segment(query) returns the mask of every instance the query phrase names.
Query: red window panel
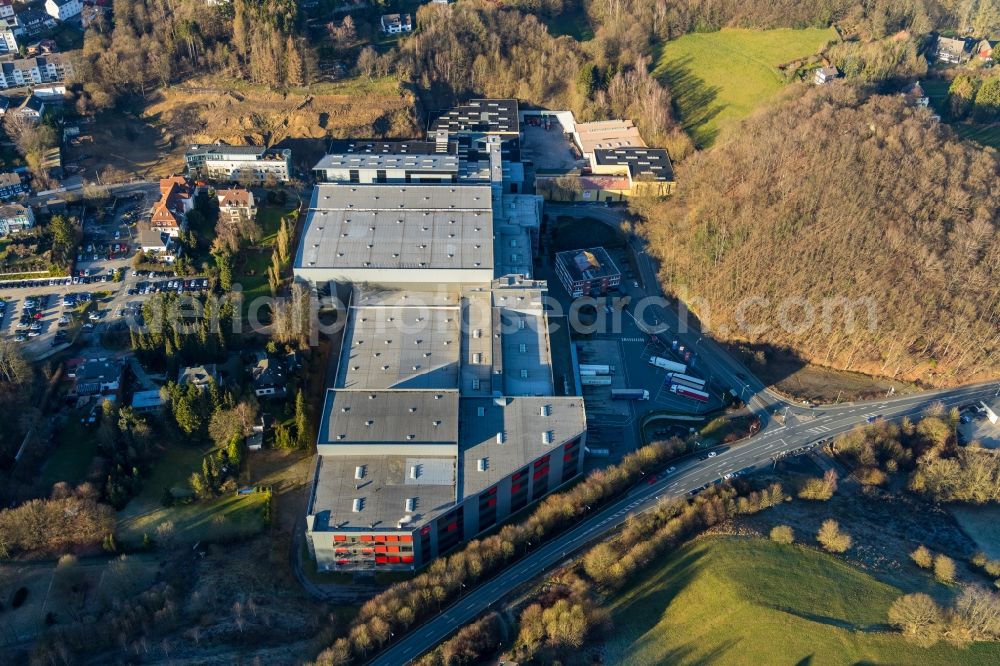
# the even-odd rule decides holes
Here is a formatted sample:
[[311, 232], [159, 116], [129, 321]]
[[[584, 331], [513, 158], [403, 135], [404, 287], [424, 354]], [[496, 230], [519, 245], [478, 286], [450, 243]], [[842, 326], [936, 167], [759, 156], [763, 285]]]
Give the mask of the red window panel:
[[387, 537], [383, 536], [379, 535], [374, 537], [375, 542], [380, 543], [381, 543], [385, 542], [386, 538]]
[[395, 535], [389, 535], [386, 537], [386, 541], [391, 542], [397, 542], [399, 539], [399, 537]]
[[497, 503], [497, 499], [494, 497], [495, 498], [490, 498], [487, 503], [488, 508], [489, 507], [495, 507]]
[[345, 548], [338, 548], [335, 550], [336, 554], [345, 554], [350, 552], [349, 549]]
[[570, 451], [576, 448], [579, 442], [579, 440], [575, 440], [568, 443], [564, 446], [565, 451]]
[[495, 485], [486, 492], [491, 495], [495, 495], [497, 492], [497, 488]]
[[388, 552], [391, 553], [399, 553], [400, 551], [400, 547], [398, 546], [388, 546]]
[[543, 466], [545, 464], [549, 461], [550, 457], [549, 455], [545, 455], [534, 463], [534, 467], [538, 468], [539, 467]]
[[431, 529], [430, 525], [426, 525], [428, 526], [424, 526], [421, 530], [421, 535], [427, 535], [430, 533]]
[[387, 552], [387, 550], [386, 546], [375, 546], [375, 552], [378, 553], [383, 553]]
[[370, 535], [362, 535], [359, 539], [363, 542], [369, 542], [373, 541], [373, 537]]
[[514, 473], [513, 473], [511, 478], [515, 481], [521, 478], [524, 473], [523, 471], [519, 471]]
[[372, 554], [374, 553], [374, 549], [372, 548], [363, 548], [362, 551], [363, 554]]
[[337, 562], [338, 565], [345, 565], [349, 564], [349, 560], [345, 559], [341, 559], [337, 560]]
[[396, 564], [400, 563], [401, 559], [399, 556], [392, 556], [388, 557], [388, 562], [392, 564]]
[[335, 541], [345, 541], [347, 540], [347, 536], [345, 535], [335, 535], [334, 538]]
[[401, 542], [408, 542], [412, 543], [413, 539], [411, 535], [405, 535], [400, 537]]
[[575, 457], [571, 454], [565, 454], [563, 458], [564, 463], [565, 462], [569, 462]]
[[520, 490], [522, 486], [520, 484], [514, 483], [513, 485], [512, 483], [511, 493], [515, 493], [519, 491]]
[[403, 556], [401, 559], [403, 563], [413, 563], [414, 561], [414, 557], [412, 556]]
[[376, 564], [384, 564], [387, 562], [387, 558], [383, 556], [381, 557], [377, 557], [375, 558]]
[[533, 476], [534, 480], [537, 480], [547, 475], [549, 470], [549, 467], [544, 467], [536, 472]]
[[446, 531], [449, 532], [453, 532], [457, 530], [457, 521], [453, 521], [447, 525]]

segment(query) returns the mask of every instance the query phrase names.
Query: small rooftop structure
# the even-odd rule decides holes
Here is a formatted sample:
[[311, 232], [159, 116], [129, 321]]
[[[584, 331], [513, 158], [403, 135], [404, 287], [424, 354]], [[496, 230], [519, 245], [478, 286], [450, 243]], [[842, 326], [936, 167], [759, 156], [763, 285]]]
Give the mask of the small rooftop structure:
[[156, 411], [161, 408], [164, 404], [160, 391], [156, 390], [137, 391], [133, 395], [131, 406], [135, 411], [140, 412]]
[[598, 149], [608, 149], [633, 147], [642, 148], [647, 147], [638, 130], [630, 120], [610, 120], [575, 124], [574, 137], [577, 146], [583, 155], [588, 158]]
[[607, 173], [607, 167], [619, 167], [626, 171], [632, 181], [651, 181], [672, 182], [674, 178], [673, 170], [667, 151], [663, 149], [645, 148], [616, 148], [612, 149], [595, 149], [594, 153], [593, 168], [594, 172], [603, 174]]

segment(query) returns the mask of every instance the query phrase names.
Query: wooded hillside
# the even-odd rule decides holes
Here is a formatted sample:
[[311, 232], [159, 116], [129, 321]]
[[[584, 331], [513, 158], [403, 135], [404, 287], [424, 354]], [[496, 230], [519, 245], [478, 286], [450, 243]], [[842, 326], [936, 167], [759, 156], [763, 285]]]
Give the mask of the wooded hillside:
[[[694, 156], [678, 169], [679, 194], [668, 202], [637, 204], [648, 220], [642, 229], [662, 263], [664, 285], [685, 295], [692, 308], [722, 338], [789, 346], [806, 360], [828, 366], [941, 385], [1000, 375], [1000, 191], [996, 187], [1000, 164], [997, 152], [960, 142], [948, 128], [934, 121], [926, 110], [909, 107], [902, 96], [872, 96], [843, 85], [827, 89], [796, 90], [791, 101], [752, 117], [710, 150]], [[849, 299], [855, 320], [844, 314], [841, 298]]]

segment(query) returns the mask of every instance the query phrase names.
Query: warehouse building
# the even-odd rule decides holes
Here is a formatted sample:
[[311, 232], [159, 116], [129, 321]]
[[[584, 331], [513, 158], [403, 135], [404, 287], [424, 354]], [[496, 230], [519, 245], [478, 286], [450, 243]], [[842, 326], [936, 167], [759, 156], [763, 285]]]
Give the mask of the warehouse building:
[[317, 439], [318, 456], [307, 515], [307, 542], [320, 570], [413, 569], [468, 540], [581, 474], [587, 426], [583, 400], [576, 395], [567, 337], [558, 337], [560, 348], [554, 350], [545, 303], [547, 284], [530, 278], [537, 250], [543, 198], [521, 193], [524, 170], [510, 159], [517, 154], [517, 106], [514, 100], [477, 100], [438, 119], [428, 141], [396, 142], [372, 141], [335, 142], [313, 171], [320, 183], [314, 189], [294, 265], [295, 278], [315, 285], [334, 281], [350, 294], [340, 356], [330, 379]]
[[334, 388], [328, 390], [317, 445], [319, 454], [307, 518], [309, 546], [322, 570], [373, 570], [417, 567], [487, 529], [581, 474], [587, 424], [582, 397], [561, 394], [557, 380], [571, 370], [555, 368], [543, 302], [546, 290], [543, 282], [511, 277], [444, 293], [355, 288]]

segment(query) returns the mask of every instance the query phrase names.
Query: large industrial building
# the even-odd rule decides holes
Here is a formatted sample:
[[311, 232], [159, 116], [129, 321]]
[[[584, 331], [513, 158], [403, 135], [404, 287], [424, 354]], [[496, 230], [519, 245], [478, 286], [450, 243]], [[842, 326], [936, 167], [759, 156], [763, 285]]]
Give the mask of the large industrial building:
[[[511, 192], [500, 145], [518, 141], [509, 130], [510, 114], [501, 115], [497, 133], [491, 133], [487, 118], [474, 126], [478, 148], [462, 151], [461, 116], [437, 131], [437, 141], [336, 143], [315, 171], [322, 181], [315, 188], [295, 261], [295, 277], [313, 284], [331, 282], [350, 297], [339, 360], [330, 378], [317, 441], [318, 456], [307, 516], [307, 539], [319, 568], [327, 570], [409, 569], [417, 567], [486, 530], [582, 473], [586, 426], [583, 398], [576, 394], [567, 336], [550, 334], [550, 316], [545, 307], [547, 284], [531, 278], [532, 260], [537, 248], [542, 198]], [[485, 109], [512, 109], [516, 128], [516, 102], [481, 99]]]

